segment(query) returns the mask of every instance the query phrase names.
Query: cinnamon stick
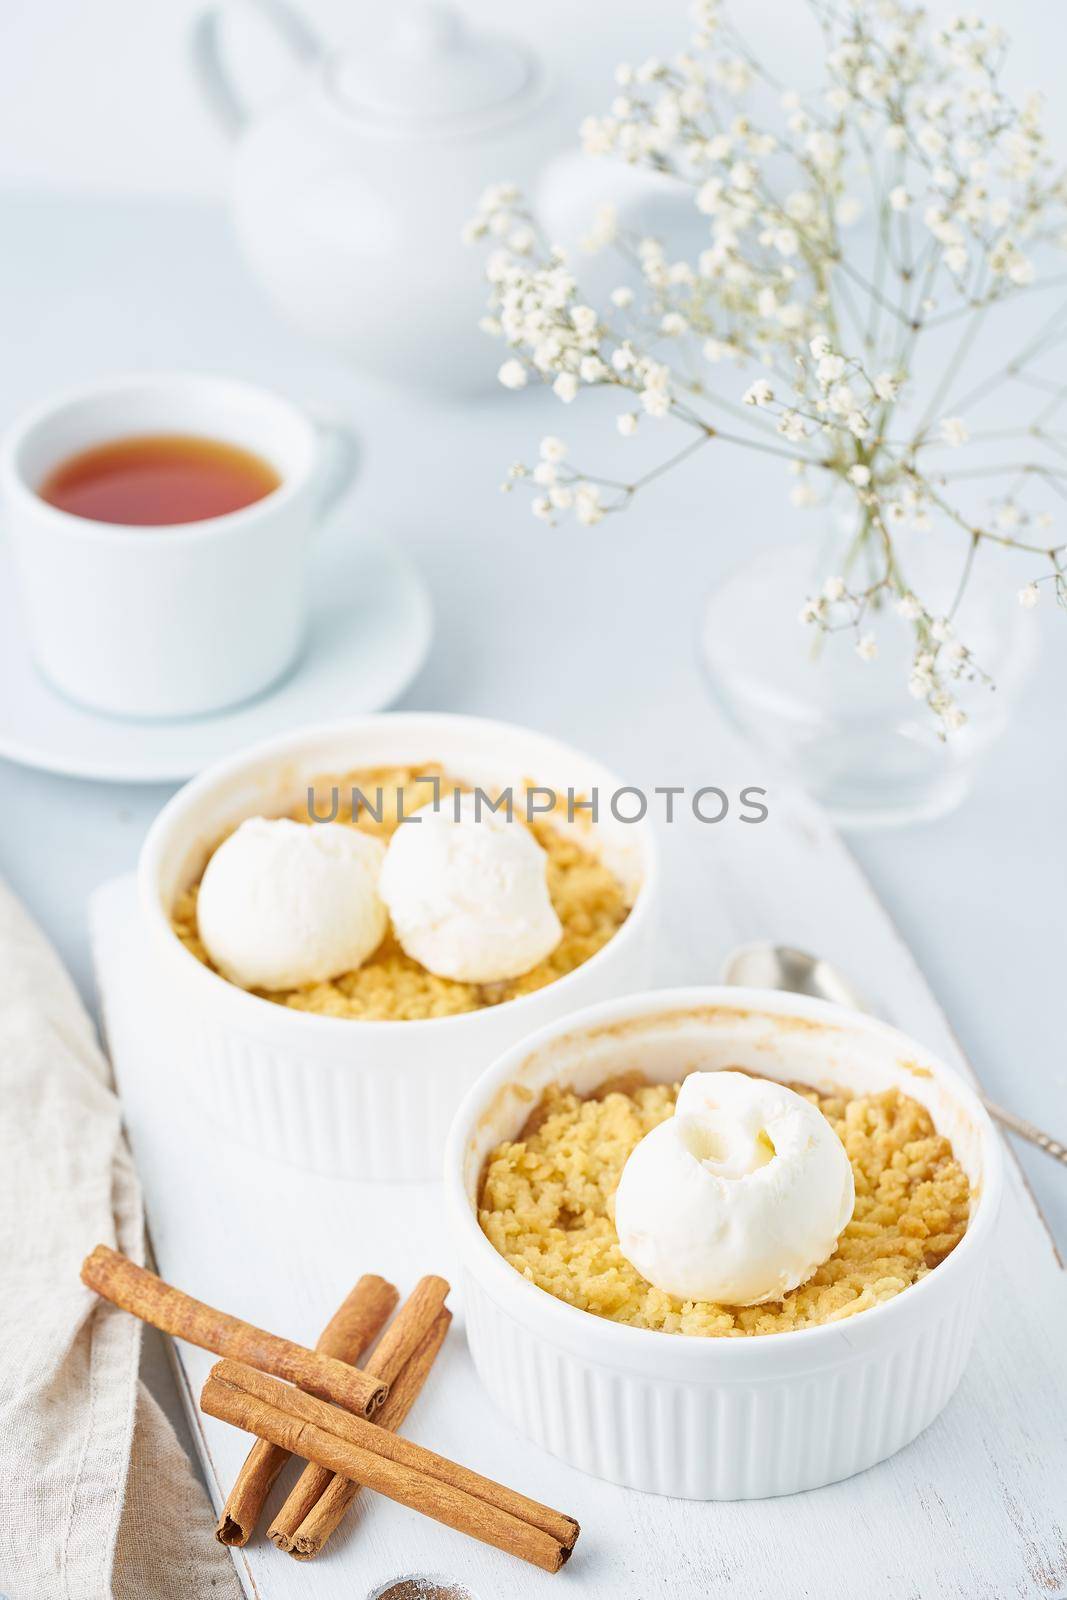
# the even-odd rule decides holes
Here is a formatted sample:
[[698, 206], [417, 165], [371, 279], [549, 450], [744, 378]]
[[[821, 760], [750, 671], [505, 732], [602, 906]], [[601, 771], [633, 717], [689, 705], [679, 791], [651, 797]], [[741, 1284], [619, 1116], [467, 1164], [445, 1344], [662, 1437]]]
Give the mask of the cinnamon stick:
[[[330, 1320], [316, 1344], [317, 1352], [351, 1363], [357, 1362], [363, 1350], [372, 1343], [393, 1310], [399, 1297], [395, 1287], [376, 1274], [364, 1274]], [[241, 1468], [226, 1501], [216, 1527], [216, 1539], [229, 1546], [243, 1546], [251, 1536], [272, 1487], [289, 1457], [289, 1452], [266, 1440], [257, 1439]]]
[[[288, 1544], [289, 1553], [297, 1560], [311, 1560], [318, 1554], [342, 1520], [361, 1488], [358, 1483], [317, 1466], [309, 1466], [300, 1479], [301, 1485], [309, 1474], [318, 1475], [313, 1483], [308, 1483], [309, 1505]], [[390, 1388], [389, 1396], [375, 1419], [376, 1424], [391, 1431], [399, 1429], [422, 1388], [448, 1330], [452, 1312], [443, 1309]]]
[[368, 1363], [368, 1370], [388, 1385], [392, 1383], [419, 1345], [443, 1306], [450, 1287], [448, 1281], [436, 1275], [427, 1275], [420, 1279], [387, 1329]]
[[[445, 1279], [429, 1274], [418, 1281], [368, 1360], [366, 1370], [392, 1384], [425, 1343], [440, 1314], [450, 1287]], [[332, 1474], [311, 1463], [304, 1471], [268, 1529], [268, 1536], [277, 1547], [295, 1553], [296, 1536], [303, 1533], [303, 1524], [331, 1484]], [[310, 1559], [336, 1526], [355, 1491], [346, 1500], [340, 1483], [330, 1502], [336, 1511], [336, 1518], [322, 1535], [316, 1548], [299, 1552], [306, 1559]], [[387, 1426], [398, 1427], [406, 1414], [429, 1370], [440, 1344], [439, 1340], [431, 1352], [403, 1410], [394, 1412], [395, 1420]], [[439, 1335], [443, 1339], [447, 1322]]]
[[380, 1407], [388, 1391], [388, 1384], [359, 1368], [288, 1341], [195, 1300], [108, 1247], [100, 1245], [85, 1259], [81, 1271], [82, 1282], [105, 1298], [167, 1334], [287, 1380], [304, 1390], [365, 1417]]
[[570, 1556], [580, 1529], [574, 1520], [380, 1427], [236, 1362], [222, 1361], [214, 1367], [201, 1396], [201, 1408], [208, 1414], [242, 1428], [454, 1528], [552, 1573], [558, 1570]]

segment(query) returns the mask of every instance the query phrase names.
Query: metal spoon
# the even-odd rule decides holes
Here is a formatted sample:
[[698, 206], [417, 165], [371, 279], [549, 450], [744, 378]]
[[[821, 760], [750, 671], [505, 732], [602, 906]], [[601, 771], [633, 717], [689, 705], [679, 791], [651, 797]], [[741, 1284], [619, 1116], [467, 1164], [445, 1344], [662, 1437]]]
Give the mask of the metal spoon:
[[[773, 989], [807, 995], [873, 1015], [873, 1008], [844, 975], [826, 961], [798, 949], [766, 942], [759, 942], [737, 947], [727, 958], [721, 971], [724, 984]], [[1067, 1147], [1023, 1118], [980, 1095], [983, 1104], [990, 1116], [1010, 1130], [1038, 1147], [1055, 1159], [1067, 1165]]]

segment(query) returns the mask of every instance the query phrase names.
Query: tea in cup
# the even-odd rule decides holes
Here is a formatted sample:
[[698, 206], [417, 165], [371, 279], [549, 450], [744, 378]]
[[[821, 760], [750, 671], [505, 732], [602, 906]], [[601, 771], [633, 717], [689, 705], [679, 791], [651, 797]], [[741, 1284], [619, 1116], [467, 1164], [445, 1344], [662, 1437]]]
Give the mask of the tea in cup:
[[346, 431], [314, 422], [297, 407], [265, 390], [227, 379], [177, 374], [138, 376], [103, 382], [51, 401], [14, 425], [0, 450], [0, 483], [31, 648], [45, 678], [72, 700], [110, 714], [147, 718], [200, 715], [237, 703], [264, 690], [291, 669], [304, 641], [307, 622], [307, 571], [314, 530], [351, 479], [356, 451]]

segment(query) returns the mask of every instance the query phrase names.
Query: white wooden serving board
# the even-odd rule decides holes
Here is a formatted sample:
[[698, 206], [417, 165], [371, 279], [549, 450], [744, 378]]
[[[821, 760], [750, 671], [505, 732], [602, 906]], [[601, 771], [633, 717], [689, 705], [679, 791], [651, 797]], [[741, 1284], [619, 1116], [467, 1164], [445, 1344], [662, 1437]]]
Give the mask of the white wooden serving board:
[[[405, 1430], [414, 1438], [576, 1516], [584, 1528], [574, 1558], [559, 1576], [551, 1577], [368, 1494], [316, 1562], [298, 1564], [259, 1537], [235, 1558], [246, 1592], [262, 1600], [367, 1600], [401, 1576], [424, 1575], [461, 1585], [476, 1600], [570, 1595], [585, 1600], [699, 1600], [722, 1594], [790, 1600], [991, 1600], [1067, 1596], [1067, 1369], [1067, 1275], [1013, 1159], [983, 1329], [960, 1389], [936, 1424], [898, 1456], [847, 1482], [798, 1496], [760, 1502], [698, 1504], [630, 1493], [580, 1474], [527, 1443], [497, 1414], [480, 1390], [465, 1347], [461, 1303], [445, 1351]], [[94, 946], [108, 1039], [142, 1182], [160, 1272], [199, 1297], [309, 1344], [361, 1271], [378, 1271], [406, 1290], [426, 1270], [453, 1276], [436, 1184], [391, 1187], [322, 1179], [265, 1160], [233, 1143], [229, 1130], [189, 1103], [181, 1064], [169, 1049], [166, 1000], [155, 993], [143, 958], [131, 879], [101, 887], [92, 906]], [[889, 1017], [966, 1071], [950, 1027], [853, 860], [822, 816], [802, 798], [776, 787], [769, 822], [725, 831], [683, 821], [661, 829], [667, 868], [667, 910], [660, 983], [711, 980], [734, 943], [767, 936], [815, 949], [840, 962]], [[213, 1357], [179, 1345], [177, 1367], [213, 1497], [219, 1506], [248, 1448], [248, 1438], [196, 1411], [196, 1399]], [[293, 1479], [289, 1472], [269, 1504], [277, 1505]]]

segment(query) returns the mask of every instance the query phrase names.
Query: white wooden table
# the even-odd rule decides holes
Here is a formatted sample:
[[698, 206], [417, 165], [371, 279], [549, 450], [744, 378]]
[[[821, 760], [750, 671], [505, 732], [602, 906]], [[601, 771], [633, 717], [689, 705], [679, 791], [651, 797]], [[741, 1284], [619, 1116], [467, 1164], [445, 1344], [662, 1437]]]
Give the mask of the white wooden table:
[[[672, 889], [672, 945], [663, 953], [663, 980], [707, 979], [734, 937], [773, 935], [835, 954], [897, 1021], [939, 1046], [946, 1029], [849, 861], [809, 815], [798, 812], [761, 760], [738, 755], [714, 720], [694, 662], [698, 596], [748, 547], [780, 538], [790, 510], [780, 477], [726, 453], [708, 470], [691, 463], [624, 519], [596, 530], [547, 532], [496, 490], [501, 470], [546, 432], [564, 432], [587, 461], [602, 460], [611, 417], [523, 394], [454, 407], [401, 403], [312, 351], [275, 321], [239, 266], [221, 210], [201, 205], [0, 196], [0, 425], [51, 390], [107, 371], [170, 365], [231, 372], [345, 412], [367, 442], [363, 477], [330, 537], [356, 537], [364, 527], [394, 532], [428, 575], [439, 615], [435, 651], [403, 704], [412, 709], [451, 709], [521, 720], [588, 749], [638, 784], [739, 781], [770, 786], [772, 819], [765, 827], [665, 834]], [[447, 1426], [431, 1393], [411, 1420], [414, 1433], [585, 1518], [581, 1555], [555, 1584], [599, 1596], [724, 1592], [829, 1597], [870, 1591], [924, 1599], [1067, 1595], [1063, 1563], [1063, 1392], [1048, 1372], [1050, 1297], [1061, 1297], [1054, 1332], [1063, 1343], [1062, 1277], [1013, 1178], [1001, 1247], [1010, 1284], [1032, 1265], [1048, 1286], [1020, 1310], [1007, 1292], [993, 1297], [991, 1338], [981, 1341], [960, 1395], [926, 1439], [865, 1479], [791, 1502], [698, 1508], [635, 1500], [630, 1533], [618, 1510], [626, 1499], [518, 1447], [473, 1394], [457, 1328], [447, 1360], [472, 1408]], [[1067, 1128], [1067, 1066], [1062, 1039], [1065, 739], [1062, 709], [1067, 643], [1063, 617], [1039, 608], [1034, 624], [1047, 634], [1041, 672], [974, 796], [957, 814], [933, 826], [855, 840], [857, 855], [930, 980], [992, 1095], [1062, 1135]], [[411, 1278], [440, 1259], [431, 1213], [374, 1264], [355, 1259], [357, 1240], [395, 1193], [348, 1191], [354, 1259], [296, 1269], [292, 1244], [322, 1195], [313, 1183], [280, 1169], [270, 1204], [252, 1200], [250, 1166], [218, 1142], [224, 1130], [190, 1128], [180, 1101], [180, 1067], [159, 1062], [135, 1040], [122, 1073], [161, 1260], [180, 1282], [234, 1305], [234, 1263], [248, 1261], [240, 1309], [309, 1339], [365, 1265]], [[97, 883], [132, 866], [145, 828], [169, 791], [67, 781], [0, 762], [0, 869], [54, 941], [87, 996], [91, 995], [86, 902]], [[303, 1568], [263, 1550], [256, 1582], [271, 1600], [310, 1594], [359, 1600], [399, 1568], [385, 1548], [411, 1550], [394, 1508], [368, 1505], [339, 1589], [332, 1561]], [[522, 1582], [516, 1567], [442, 1533], [433, 1558], [487, 1600]], [[1020, 1151], [1029, 1178], [1067, 1248], [1067, 1187], [1062, 1170], [1037, 1153]], [[652, 1524], [673, 1565], [645, 1580], [643, 1538]], [[231, 1476], [243, 1446], [213, 1438], [221, 1478]]]
[[[1067, 1544], [1060, 1521], [1067, 1470], [1067, 1375], [1062, 1358], [1067, 1317], [1067, 1276], [1013, 1159], [985, 1321], [961, 1389], [928, 1432], [895, 1458], [845, 1483], [776, 1501], [704, 1505], [630, 1493], [581, 1475], [528, 1444], [493, 1409], [479, 1389], [464, 1343], [461, 1305], [445, 1354], [409, 1424], [411, 1436], [577, 1516], [584, 1528], [574, 1559], [555, 1580], [371, 1495], [317, 1563], [298, 1565], [260, 1538], [236, 1556], [248, 1594], [266, 1600], [363, 1600], [405, 1574], [429, 1575], [461, 1583], [477, 1599], [544, 1596], [550, 1588], [595, 1600], [700, 1600], [720, 1593], [873, 1600], [986, 1600], [1067, 1594]], [[154, 996], [139, 946], [129, 879], [101, 890], [93, 908], [107, 1032], [146, 1197], [156, 1256], [164, 1276], [267, 1327], [310, 1342], [360, 1271], [377, 1270], [407, 1289], [420, 1272], [452, 1269], [437, 1185], [382, 1186], [322, 1180], [271, 1163], [232, 1144], [227, 1129], [189, 1107], [179, 1062], [166, 1055], [165, 1000]], [[685, 982], [707, 977], [733, 943], [776, 932], [844, 961], [892, 1018], [962, 1065], [952, 1033], [903, 944], [837, 837], [807, 803], [783, 791], [769, 823], [715, 837], [691, 822], [665, 829], [668, 911], [659, 980]], [[179, 1371], [212, 1495], [220, 1504], [247, 1448], [246, 1437], [195, 1412], [195, 1398], [213, 1358], [179, 1346]], [[748, 759], [723, 732], [717, 742], [720, 770], [730, 776]], [[702, 770], [691, 756], [673, 777], [691, 784]]]
[[[617, 467], [611, 403], [567, 406], [535, 393], [491, 396], [467, 405], [434, 405], [384, 392], [312, 349], [275, 319], [240, 264], [222, 208], [190, 203], [79, 199], [0, 193], [0, 427], [49, 391], [109, 372], [170, 366], [233, 373], [347, 416], [366, 444], [359, 482], [326, 538], [357, 539], [365, 528], [391, 535], [416, 559], [430, 585], [438, 617], [433, 651], [401, 708], [462, 711], [524, 722], [586, 749], [636, 782], [675, 783], [683, 754], [705, 783], [719, 782], [718, 735], [696, 664], [696, 623], [701, 596], [748, 548], [781, 540], [791, 523], [786, 479], [741, 452], [690, 461], [623, 517], [593, 530], [544, 530], [519, 498], [498, 493], [503, 469], [549, 431], [566, 434], [577, 460]], [[859, 859], [944, 1004], [992, 1095], [1062, 1137], [1067, 1133], [1067, 1061], [1059, 1022], [1067, 928], [1063, 795], [1067, 788], [1067, 730], [1062, 689], [1067, 679], [1067, 618], [1052, 605], [1031, 614], [1044, 639], [1040, 669], [970, 801], [941, 823], [852, 841]], [[65, 780], [0, 762], [0, 871], [41, 922], [87, 997], [91, 996], [85, 901], [95, 884], [132, 866], [143, 834], [170, 790]], [[1067, 1252], [1067, 1183], [1046, 1157], [1021, 1150], [1024, 1167]], [[745, 783], [777, 785], [765, 763], [754, 756], [741, 773]]]

